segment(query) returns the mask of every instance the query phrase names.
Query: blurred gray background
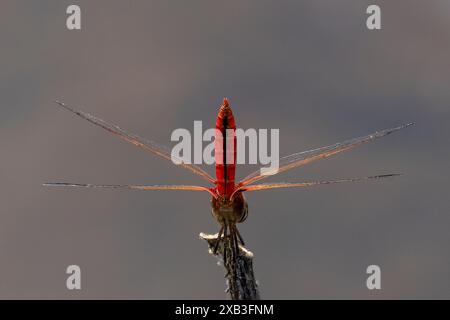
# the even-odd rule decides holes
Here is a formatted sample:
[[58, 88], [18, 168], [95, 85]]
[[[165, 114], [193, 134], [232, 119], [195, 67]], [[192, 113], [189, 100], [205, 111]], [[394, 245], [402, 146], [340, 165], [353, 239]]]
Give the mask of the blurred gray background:
[[[401, 172], [405, 176], [381, 182], [334, 185], [307, 189], [263, 191], [246, 195], [250, 206], [249, 219], [239, 227], [255, 257], [255, 269], [263, 298], [280, 299], [340, 298], [347, 299], [450, 298], [449, 126], [450, 106], [450, 1], [419, 1], [301, 0], [293, 1], [0, 1], [0, 298], [54, 298], [225, 299], [223, 272], [198, 236], [199, 232], [216, 232], [218, 228], [210, 213], [209, 197], [206, 193], [45, 188], [40, 185], [48, 181], [151, 184], [202, 184], [201, 179], [121, 140], [55, 106], [51, 100], [60, 99], [140, 135], [170, 146], [170, 133], [177, 128], [193, 129], [193, 120], [202, 120], [205, 126], [212, 127], [223, 96], [229, 97], [239, 128], [280, 128], [281, 155], [329, 144], [415, 120], [418, 125], [357, 149], [274, 177], [269, 181], [297, 181]], [[365, 24], [367, 5], [375, 3], [382, 7], [382, 31], [368, 31]], [[74, 263], [82, 268], [82, 291], [67, 291], [65, 267]], [[82, 31], [66, 30], [66, 7], [73, 3], [82, 6]], [[382, 269], [382, 291], [369, 291], [366, 287], [366, 268], [373, 263]], [[238, 167], [238, 179], [256, 169], [256, 165]]]

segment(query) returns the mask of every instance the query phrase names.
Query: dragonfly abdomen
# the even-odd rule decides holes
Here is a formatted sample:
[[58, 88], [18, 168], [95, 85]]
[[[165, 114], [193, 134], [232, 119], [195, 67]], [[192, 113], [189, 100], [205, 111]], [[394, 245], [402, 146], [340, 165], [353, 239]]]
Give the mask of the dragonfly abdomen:
[[227, 99], [225, 98], [223, 103], [219, 110], [216, 122], [215, 149], [216, 173], [218, 193], [223, 196], [230, 197], [234, 191], [235, 187], [236, 152], [236, 127], [235, 120]]

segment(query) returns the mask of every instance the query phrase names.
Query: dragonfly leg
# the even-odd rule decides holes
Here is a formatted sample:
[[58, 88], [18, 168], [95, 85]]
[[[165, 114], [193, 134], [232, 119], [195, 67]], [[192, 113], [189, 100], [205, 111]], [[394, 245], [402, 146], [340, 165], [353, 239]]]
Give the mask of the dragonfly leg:
[[236, 233], [239, 239], [239, 240], [244, 247], [245, 245], [244, 241], [237, 227], [235, 227]]
[[214, 246], [213, 252], [215, 256], [216, 254], [217, 256], [217, 252], [219, 245], [220, 241], [222, 240], [222, 236], [224, 232], [224, 226], [222, 226], [219, 231], [217, 240]]
[[228, 235], [228, 227], [226, 223], [225, 222], [223, 226], [224, 230], [224, 233], [222, 241], [223, 241], [223, 257], [224, 265], [228, 264], [227, 263], [227, 248], [226, 243]]
[[231, 228], [230, 232], [232, 247], [234, 257], [234, 261], [236, 261], [238, 256], [238, 252], [239, 252], [238, 248], [237, 231], [236, 233], [237, 229], [236, 226], [234, 224], [230, 226]]

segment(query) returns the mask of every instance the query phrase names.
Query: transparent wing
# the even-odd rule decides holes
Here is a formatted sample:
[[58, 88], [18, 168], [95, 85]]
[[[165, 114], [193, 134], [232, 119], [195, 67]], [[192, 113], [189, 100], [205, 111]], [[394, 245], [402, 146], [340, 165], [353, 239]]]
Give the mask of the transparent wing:
[[[134, 134], [128, 133], [119, 127], [94, 116], [79, 110], [76, 110], [62, 102], [54, 101], [59, 105], [65, 109], [94, 124], [130, 143], [153, 153], [163, 158], [172, 162], [171, 153], [169, 149], [154, 142], [140, 137]], [[199, 167], [193, 164], [182, 163], [179, 165], [198, 175], [204, 179], [212, 183], [216, 181], [209, 174]], [[175, 160], [182, 162], [180, 158]]]
[[307, 187], [319, 185], [333, 184], [340, 183], [351, 182], [355, 182], [367, 180], [372, 180], [376, 179], [387, 178], [402, 175], [400, 174], [386, 174], [384, 175], [380, 175], [364, 177], [354, 178], [341, 179], [331, 180], [317, 181], [294, 183], [272, 183], [253, 185], [243, 187], [238, 190], [243, 191], [254, 191], [271, 189], [284, 188], [290, 188]]
[[281, 158], [278, 162], [278, 170], [265, 174], [261, 173], [261, 169], [252, 173], [239, 182], [239, 186], [244, 186], [278, 173], [282, 172], [331, 156], [341, 152], [346, 151], [379, 138], [383, 137], [389, 134], [407, 127], [414, 124], [410, 123], [395, 128], [379, 131], [369, 135], [349, 140], [324, 147], [307, 151], [292, 154]]
[[89, 184], [67, 183], [58, 182], [54, 183], [44, 183], [43, 186], [58, 187], [71, 187], [94, 188], [100, 188], [123, 189], [146, 190], [180, 190], [201, 191], [206, 191], [214, 195], [213, 190], [209, 188], [201, 186], [183, 185], [103, 185]]

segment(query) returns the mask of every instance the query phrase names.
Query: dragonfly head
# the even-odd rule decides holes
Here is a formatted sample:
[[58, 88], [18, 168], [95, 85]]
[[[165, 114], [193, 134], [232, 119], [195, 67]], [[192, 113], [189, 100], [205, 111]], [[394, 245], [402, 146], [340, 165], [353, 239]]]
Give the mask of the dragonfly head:
[[230, 198], [221, 195], [212, 198], [211, 204], [212, 208], [212, 214], [220, 224], [228, 223], [237, 223], [242, 222], [246, 219], [248, 212], [248, 205], [244, 197], [242, 192], [237, 192], [234, 197]]

